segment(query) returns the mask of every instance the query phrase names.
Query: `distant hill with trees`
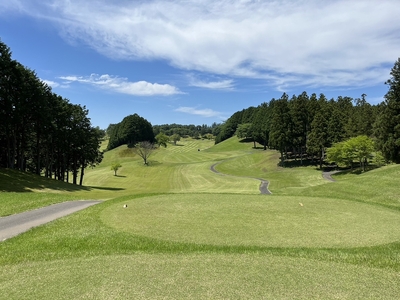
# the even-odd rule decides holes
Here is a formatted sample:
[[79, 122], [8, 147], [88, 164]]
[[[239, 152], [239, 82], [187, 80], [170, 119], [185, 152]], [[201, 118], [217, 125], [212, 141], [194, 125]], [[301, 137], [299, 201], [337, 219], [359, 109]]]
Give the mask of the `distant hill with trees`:
[[375, 142], [376, 150], [380, 150], [386, 160], [400, 163], [400, 58], [391, 70], [391, 78], [385, 83], [389, 86], [389, 90], [385, 97], [385, 101], [376, 105], [372, 105], [366, 101], [367, 95], [362, 94], [360, 98], [355, 99], [341, 95], [336, 99], [327, 99], [324, 94], [317, 95], [314, 93], [309, 96], [306, 92], [290, 97], [285, 93], [278, 99], [272, 99], [268, 102], [264, 102], [257, 107], [252, 107], [236, 112], [221, 125], [215, 139], [215, 144], [236, 135], [241, 138], [250, 139], [263, 145], [264, 149], [272, 148], [280, 151], [282, 161], [290, 155], [301, 159], [305, 156], [318, 159], [321, 166], [325, 155], [326, 149], [340, 142], [360, 136], [370, 137]]

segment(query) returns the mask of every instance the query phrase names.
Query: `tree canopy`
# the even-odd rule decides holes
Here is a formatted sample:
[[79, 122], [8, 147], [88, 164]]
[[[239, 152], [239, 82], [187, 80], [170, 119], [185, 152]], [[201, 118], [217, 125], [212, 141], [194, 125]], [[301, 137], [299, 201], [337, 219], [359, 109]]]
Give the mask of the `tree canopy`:
[[86, 107], [74, 104], [54, 93], [48, 85], [39, 79], [34, 72], [13, 59], [9, 48], [0, 41], [0, 167], [16, 169], [23, 171], [27, 171], [64, 181], [69, 181], [69, 174], [72, 173], [72, 182], [78, 184], [78, 174], [80, 173], [79, 185], [83, 183], [84, 169], [88, 166], [94, 166], [101, 162], [103, 156], [99, 149], [103, 132], [97, 128], [92, 127]]
[[374, 128], [374, 132], [377, 139], [377, 146], [382, 152], [385, 158], [396, 163], [400, 163], [400, 57], [395, 63], [390, 73], [391, 77], [385, 82], [390, 87], [385, 97], [385, 102], [383, 103], [381, 111], [377, 118]]
[[110, 130], [110, 134], [109, 143], [107, 149], [110, 150], [122, 145], [126, 144], [131, 148], [139, 142], [146, 141], [153, 143], [155, 139], [152, 126], [150, 122], [145, 119], [137, 114], [133, 114], [126, 117], [119, 123], [112, 126]]

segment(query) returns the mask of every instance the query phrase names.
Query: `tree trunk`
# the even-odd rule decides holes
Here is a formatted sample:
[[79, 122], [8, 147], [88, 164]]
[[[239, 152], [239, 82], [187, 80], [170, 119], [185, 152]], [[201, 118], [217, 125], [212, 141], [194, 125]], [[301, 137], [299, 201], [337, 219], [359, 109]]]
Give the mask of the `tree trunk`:
[[84, 172], [84, 163], [82, 163], [81, 168], [80, 181], [79, 185], [82, 186], [83, 182]]

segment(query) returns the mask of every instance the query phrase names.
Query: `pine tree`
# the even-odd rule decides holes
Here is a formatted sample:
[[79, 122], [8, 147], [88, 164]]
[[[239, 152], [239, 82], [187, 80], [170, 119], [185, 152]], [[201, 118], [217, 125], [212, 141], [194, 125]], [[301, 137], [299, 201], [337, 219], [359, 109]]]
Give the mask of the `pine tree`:
[[378, 149], [382, 151], [383, 156], [387, 159], [396, 163], [400, 163], [400, 57], [395, 63], [390, 73], [391, 77], [385, 84], [389, 85], [389, 90], [385, 96], [385, 102], [382, 111], [375, 122], [374, 131], [377, 140], [376, 142]]

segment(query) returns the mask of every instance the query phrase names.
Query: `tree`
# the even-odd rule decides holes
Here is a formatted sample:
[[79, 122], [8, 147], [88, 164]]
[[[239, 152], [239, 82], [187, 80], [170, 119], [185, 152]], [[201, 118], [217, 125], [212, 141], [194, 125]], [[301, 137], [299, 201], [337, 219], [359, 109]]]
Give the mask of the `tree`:
[[292, 143], [294, 147], [294, 151], [300, 154], [301, 165], [303, 161], [303, 152], [306, 147], [307, 129], [308, 115], [307, 108], [307, 104], [309, 100], [307, 93], [303, 92], [302, 94], [297, 97], [294, 95], [289, 103], [291, 119], [292, 120], [291, 124], [292, 126], [291, 130], [292, 134]]
[[273, 99], [268, 103], [264, 102], [258, 107], [254, 117], [253, 126], [253, 130], [255, 139], [258, 143], [262, 144], [266, 151], [268, 144], [269, 146], [270, 123], [271, 118], [270, 118], [272, 110], [273, 104], [276, 101]]
[[111, 166], [111, 170], [115, 171], [114, 172], [114, 176], [117, 176], [117, 171], [123, 166], [119, 163], [113, 163]]
[[355, 154], [358, 159], [360, 164], [362, 168], [364, 172], [368, 161], [368, 158], [372, 157], [372, 153], [373, 153], [375, 148], [373, 140], [366, 136], [367, 135], [362, 135], [354, 138], [349, 141], [350, 142], [351, 140], [351, 146], [355, 148]]
[[379, 115], [374, 125], [374, 132], [377, 140], [376, 143], [378, 148], [386, 159], [400, 164], [400, 57], [395, 63], [390, 73], [391, 77], [388, 81], [384, 82], [389, 86], [389, 91], [386, 93], [385, 98], [384, 106], [382, 111]]
[[292, 127], [291, 122], [290, 110], [288, 104], [288, 96], [284, 93], [280, 99], [275, 102], [272, 111], [272, 116], [270, 128], [269, 141], [271, 145], [276, 149], [280, 151], [281, 155], [281, 164], [284, 165], [284, 152], [285, 154], [292, 141], [290, 128]]
[[154, 134], [153, 129], [151, 123], [137, 114], [133, 114], [126, 117], [119, 123], [111, 126], [109, 129], [110, 135], [109, 143], [107, 149], [110, 150], [115, 148], [121, 145], [127, 144], [132, 147], [139, 142], [144, 141], [149, 141], [152, 143], [154, 140]]
[[172, 135], [171, 138], [174, 143], [175, 146], [178, 140], [179, 142], [181, 138], [179, 134], [176, 133]]
[[353, 163], [357, 158], [364, 172], [365, 171], [368, 158], [372, 157], [372, 153], [374, 152], [374, 143], [372, 139], [364, 135], [362, 136], [358, 136], [335, 144], [331, 147], [327, 149], [327, 160], [331, 162], [335, 162], [339, 165], [340, 164], [344, 164], [351, 167], [353, 170]]
[[143, 141], [138, 143], [137, 143], [134, 148], [134, 152], [138, 155], [143, 159], [145, 165], [148, 165], [148, 158], [150, 157], [154, 150], [154, 145], [148, 141]]
[[169, 142], [169, 137], [162, 132], [160, 132], [155, 138], [158, 145], [158, 146], [162, 146], [166, 148], [167, 146], [168, 140]]
[[312, 129], [308, 137], [307, 144], [307, 152], [310, 154], [317, 154], [319, 161], [319, 165], [322, 169], [322, 165], [324, 156], [324, 151], [327, 141], [327, 121], [324, 116], [322, 112], [317, 112], [316, 116], [311, 124]]
[[236, 132], [237, 137], [242, 139], [243, 138], [249, 138], [253, 136], [252, 128], [252, 124], [250, 123], [246, 123], [244, 124], [239, 124], [237, 128], [235, 134]]

